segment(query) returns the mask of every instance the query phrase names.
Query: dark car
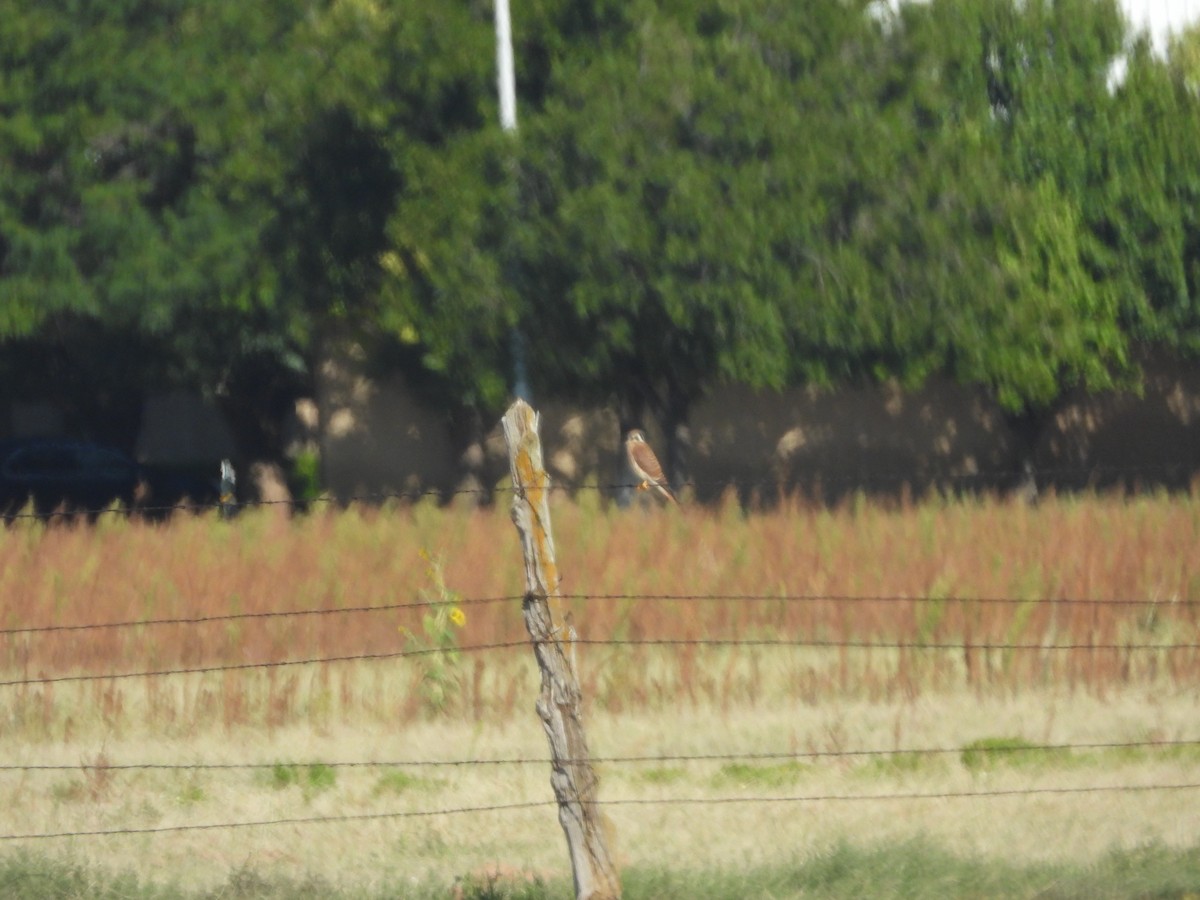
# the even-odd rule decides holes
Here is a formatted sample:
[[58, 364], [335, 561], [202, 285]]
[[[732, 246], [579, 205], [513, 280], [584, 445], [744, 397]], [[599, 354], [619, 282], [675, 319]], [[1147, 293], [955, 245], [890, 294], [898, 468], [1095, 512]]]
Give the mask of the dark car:
[[96, 514], [118, 501], [128, 509], [137, 508], [160, 513], [186, 499], [198, 504], [214, 504], [219, 497], [216, 481], [141, 465], [116, 448], [87, 442], [62, 439], [32, 439], [0, 443], [0, 511], [10, 518], [31, 502], [36, 515], [46, 516], [58, 510]]

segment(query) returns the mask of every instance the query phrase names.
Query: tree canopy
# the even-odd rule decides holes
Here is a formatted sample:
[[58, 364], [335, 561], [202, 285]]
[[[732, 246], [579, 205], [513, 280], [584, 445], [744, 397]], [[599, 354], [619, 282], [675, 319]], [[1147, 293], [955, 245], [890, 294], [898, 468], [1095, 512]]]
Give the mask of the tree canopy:
[[496, 120], [491, 5], [470, 0], [267, 0], [261, 3], [166, 0], [0, 0], [0, 358], [9, 393], [46, 388], [76, 397], [137, 393], [166, 381], [221, 395], [248, 391], [266, 373], [300, 391], [333, 341], [355, 339], [403, 361], [416, 380], [455, 404], [492, 410], [507, 396], [518, 335], [536, 392], [612, 401], [631, 419], [649, 411], [671, 429], [713, 384], [732, 381], [762, 387], [886, 378], [915, 386], [934, 374], [988, 387], [1013, 415], [1037, 414], [1072, 387], [1135, 384], [1137, 351], [1200, 352], [1200, 99], [1195, 28], [1175, 37], [1164, 59], [1125, 21], [1115, 0], [938, 0], [894, 6], [873, 0], [626, 0], [533, 0], [513, 4], [521, 124], [518, 135], [502, 134]]

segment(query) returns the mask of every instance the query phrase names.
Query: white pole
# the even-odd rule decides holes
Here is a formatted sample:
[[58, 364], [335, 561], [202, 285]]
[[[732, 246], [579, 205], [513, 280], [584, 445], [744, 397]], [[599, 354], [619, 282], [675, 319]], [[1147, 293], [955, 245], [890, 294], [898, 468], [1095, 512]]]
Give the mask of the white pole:
[[497, 63], [501, 126], [505, 132], [514, 132], [517, 128], [515, 81], [510, 12], [508, 0], [495, 0], [495, 21], [497, 48]]
[[[495, 16], [497, 72], [501, 127], [507, 134], [514, 135], [517, 130], [517, 120], [514, 61], [509, 0], [495, 0]], [[513, 327], [510, 332], [511, 351], [513, 359], [513, 392], [515, 397], [528, 401], [533, 399], [528, 379], [524, 341], [519, 327]]]

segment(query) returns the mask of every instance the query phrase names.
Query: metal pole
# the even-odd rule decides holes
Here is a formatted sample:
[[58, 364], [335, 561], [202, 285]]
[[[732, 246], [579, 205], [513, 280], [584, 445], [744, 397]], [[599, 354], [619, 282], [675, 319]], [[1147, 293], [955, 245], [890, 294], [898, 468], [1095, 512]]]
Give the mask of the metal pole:
[[[517, 117], [514, 64], [509, 0], [495, 0], [495, 17], [497, 73], [501, 128], [508, 134], [515, 135], [517, 130]], [[519, 327], [514, 326], [510, 332], [510, 349], [513, 367], [513, 395], [528, 402], [532, 400], [532, 394], [529, 386], [526, 359], [525, 343]], [[505, 270], [511, 282], [513, 265], [510, 251], [505, 250], [506, 261]], [[514, 182], [514, 211], [519, 204]]]
[[507, 132], [516, 132], [517, 122], [514, 63], [511, 29], [510, 9], [508, 0], [495, 0], [495, 23], [497, 47], [497, 70], [501, 128]]

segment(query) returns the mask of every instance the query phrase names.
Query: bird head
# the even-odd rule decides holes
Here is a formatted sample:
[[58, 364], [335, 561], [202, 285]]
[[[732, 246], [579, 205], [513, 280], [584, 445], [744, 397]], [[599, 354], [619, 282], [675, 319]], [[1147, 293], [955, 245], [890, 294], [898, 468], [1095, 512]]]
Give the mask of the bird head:
[[632, 429], [627, 434], [626, 439], [626, 443], [645, 443], [645, 434], [639, 429]]

